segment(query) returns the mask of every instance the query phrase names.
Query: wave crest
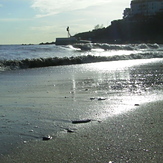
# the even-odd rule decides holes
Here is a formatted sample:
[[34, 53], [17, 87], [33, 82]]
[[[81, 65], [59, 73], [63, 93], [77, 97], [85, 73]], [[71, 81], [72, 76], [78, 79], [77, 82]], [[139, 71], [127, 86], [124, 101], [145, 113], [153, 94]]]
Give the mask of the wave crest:
[[143, 50], [147, 49], [145, 50], [159, 49], [160, 47], [159, 45], [155, 43], [156, 44], [143, 44], [145, 43], [141, 44], [126, 44], [122, 45], [118, 44], [112, 44], [102, 43], [104, 44], [100, 43], [89, 43], [87, 44], [77, 44], [73, 45], [74, 48], [78, 48], [82, 50], [89, 50], [99, 48], [105, 50], [141, 50], [145, 49]]
[[97, 56], [89, 55], [72, 57], [68, 57], [60, 58], [56, 57], [52, 58], [42, 58], [34, 59], [16, 60], [12, 60], [0, 61], [0, 66], [1, 71], [5, 69], [11, 69], [9, 70], [18, 69], [35, 68], [53, 66], [69, 65], [76, 64], [80, 64], [97, 62], [108, 61], [128, 60], [138, 59], [142, 59], [159, 58], [163, 58], [163, 54], [161, 53], [155, 53], [149, 52], [151, 53], [139, 53], [127, 55], [123, 55], [107, 56]]

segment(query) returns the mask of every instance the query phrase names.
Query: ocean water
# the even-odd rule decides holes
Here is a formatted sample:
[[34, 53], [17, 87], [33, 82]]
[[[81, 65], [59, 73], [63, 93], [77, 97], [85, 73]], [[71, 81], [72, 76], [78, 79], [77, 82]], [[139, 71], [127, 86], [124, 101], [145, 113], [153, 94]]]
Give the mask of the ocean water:
[[89, 44], [81, 45], [83, 44], [76, 46], [69, 45], [67, 46], [45, 45], [0, 45], [0, 71], [15, 69], [27, 68], [44, 67], [51, 66], [66, 65], [97, 62], [102, 61], [108, 61], [127, 60], [138, 59], [159, 58], [163, 58], [163, 45], [153, 44], [130, 44], [122, 45], [114, 44], [116, 45], [110, 44]]

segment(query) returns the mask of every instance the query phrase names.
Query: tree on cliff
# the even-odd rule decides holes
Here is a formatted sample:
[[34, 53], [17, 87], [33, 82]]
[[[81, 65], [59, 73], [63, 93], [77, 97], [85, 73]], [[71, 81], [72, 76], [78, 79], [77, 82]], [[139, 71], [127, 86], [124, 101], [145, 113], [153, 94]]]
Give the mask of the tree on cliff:
[[99, 25], [101, 24], [97, 24], [94, 28], [94, 30], [101, 29], [103, 28], [103, 24]]

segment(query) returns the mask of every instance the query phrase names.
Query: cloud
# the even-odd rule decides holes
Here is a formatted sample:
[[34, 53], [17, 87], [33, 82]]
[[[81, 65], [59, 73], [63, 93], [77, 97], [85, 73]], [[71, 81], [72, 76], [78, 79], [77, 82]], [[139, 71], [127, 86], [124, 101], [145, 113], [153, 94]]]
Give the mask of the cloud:
[[37, 17], [41, 17], [53, 15], [60, 13], [74, 10], [83, 9], [88, 7], [102, 4], [110, 2], [110, 0], [33, 0], [33, 2], [31, 6], [34, 9], [38, 10], [41, 13], [37, 15]]

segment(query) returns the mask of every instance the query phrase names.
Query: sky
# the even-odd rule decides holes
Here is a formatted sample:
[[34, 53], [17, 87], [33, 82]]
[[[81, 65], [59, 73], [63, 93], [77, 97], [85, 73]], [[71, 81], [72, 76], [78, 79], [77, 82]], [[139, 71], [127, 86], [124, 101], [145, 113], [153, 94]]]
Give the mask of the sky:
[[43, 42], [50, 42], [55, 41], [55, 38], [60, 37], [67, 37], [67, 33], [66, 29], [69, 25], [71, 35], [79, 33], [88, 31], [92, 31], [97, 24], [102, 25], [105, 27], [109, 26], [112, 20], [122, 19], [124, 9], [130, 7], [131, 0], [0, 0], [0, 44], [37, 44]]

